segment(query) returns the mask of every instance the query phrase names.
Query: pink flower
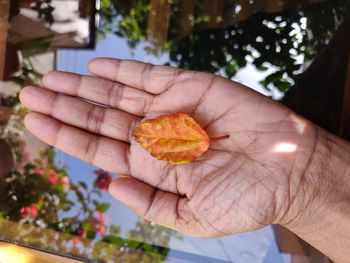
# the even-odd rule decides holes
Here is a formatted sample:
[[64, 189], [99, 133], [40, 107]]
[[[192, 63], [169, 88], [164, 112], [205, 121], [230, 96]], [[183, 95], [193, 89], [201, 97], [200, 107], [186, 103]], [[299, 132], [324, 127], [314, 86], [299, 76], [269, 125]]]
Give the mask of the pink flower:
[[38, 175], [43, 176], [45, 173], [46, 172], [42, 169], [38, 168], [36, 169], [32, 172]]
[[60, 182], [64, 184], [69, 184], [70, 182], [70, 181], [69, 177], [65, 176], [64, 176], [60, 178]]
[[100, 211], [96, 210], [95, 213], [95, 215], [97, 219], [100, 223], [101, 224], [106, 224], [106, 218], [104, 213]]
[[95, 232], [97, 232], [101, 235], [105, 235], [106, 231], [106, 221], [105, 214], [99, 211], [95, 211], [95, 215], [94, 216], [91, 220], [90, 224], [92, 228]]
[[38, 205], [34, 204], [33, 205], [25, 207], [22, 207], [20, 211], [22, 219], [23, 218], [29, 217], [31, 218], [35, 218], [37, 216], [38, 210], [37, 206]]
[[94, 172], [97, 176], [97, 177], [94, 184], [96, 185], [94, 186], [103, 191], [108, 191], [109, 184], [110, 184], [112, 180], [112, 176], [110, 173], [100, 170], [95, 171]]
[[104, 225], [102, 226], [101, 226], [98, 232], [101, 236], [105, 235], [106, 231], [106, 227]]
[[52, 170], [51, 169], [49, 176], [49, 182], [52, 184], [57, 184], [59, 179], [59, 177], [56, 171]]
[[64, 190], [67, 191], [70, 189], [70, 181], [69, 177], [65, 176], [64, 176], [60, 178], [60, 184], [61, 182], [64, 186]]

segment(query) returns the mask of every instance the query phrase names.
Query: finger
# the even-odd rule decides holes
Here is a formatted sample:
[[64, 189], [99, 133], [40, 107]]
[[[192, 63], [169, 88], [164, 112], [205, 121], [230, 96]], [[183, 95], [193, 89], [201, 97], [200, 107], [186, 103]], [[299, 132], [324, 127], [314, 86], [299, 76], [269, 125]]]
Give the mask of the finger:
[[194, 72], [188, 71], [183, 71], [180, 69], [164, 66], [156, 66], [137, 61], [102, 58], [92, 60], [89, 64], [89, 70], [96, 75], [137, 88], [137, 89], [146, 91], [153, 94], [160, 94], [172, 86], [176, 82], [185, 79], [194, 77]]
[[34, 111], [49, 115], [62, 122], [91, 132], [119, 140], [129, 142], [131, 132], [139, 120], [139, 118], [135, 116], [118, 110], [96, 106], [72, 97], [61, 95], [46, 89], [31, 87], [26, 87], [21, 91], [20, 96], [21, 102], [27, 107]]
[[125, 111], [134, 115], [143, 116], [148, 112], [153, 100], [153, 96], [149, 93], [114, 82], [108, 80], [90, 76], [82, 76], [77, 74], [53, 71], [45, 75], [43, 79], [43, 85], [50, 90], [68, 95], [82, 98], [94, 102], [102, 104]]
[[58, 148], [64, 152], [91, 163], [103, 169], [116, 173], [129, 174], [129, 170], [128, 153], [129, 145], [125, 143], [104, 137], [91, 134], [70, 126], [64, 124], [52, 118], [39, 113], [32, 112], [26, 115], [24, 122], [28, 130], [41, 140], [48, 144]]
[[114, 197], [128, 206], [144, 219], [188, 234], [194, 235], [198, 234], [191, 222], [192, 213], [188, 207], [188, 199], [183, 198], [175, 194], [162, 191], [133, 178], [121, 178], [123, 179], [118, 179], [112, 182], [109, 187], [109, 191]]

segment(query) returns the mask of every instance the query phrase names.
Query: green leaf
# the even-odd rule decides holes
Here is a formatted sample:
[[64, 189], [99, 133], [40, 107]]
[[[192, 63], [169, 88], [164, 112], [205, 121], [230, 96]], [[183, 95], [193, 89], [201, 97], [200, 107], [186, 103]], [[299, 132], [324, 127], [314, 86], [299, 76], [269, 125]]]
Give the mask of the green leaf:
[[128, 240], [127, 242], [127, 246], [130, 248], [136, 249], [142, 247], [144, 243], [139, 241], [133, 240]]
[[116, 245], [122, 246], [124, 242], [124, 240], [119, 237], [112, 235], [106, 235], [108, 236], [104, 236], [102, 240], [105, 242], [106, 242]]
[[277, 81], [279, 82], [275, 82], [274, 84], [278, 89], [280, 91], [284, 93], [288, 91], [291, 87], [292, 86], [291, 83], [290, 83], [286, 81]]
[[96, 237], [96, 233], [92, 231], [88, 231], [86, 237], [89, 239], [94, 239]]
[[109, 209], [110, 205], [109, 203], [100, 203], [96, 205], [96, 209], [101, 212], [105, 212]]
[[225, 70], [227, 75], [231, 78], [232, 77], [236, 75], [237, 71], [239, 68], [239, 66], [236, 60], [231, 60], [229, 64], [226, 68]]
[[268, 70], [268, 67], [261, 65], [257, 66], [256, 65], [256, 69], [258, 69], [260, 71], [264, 71]]

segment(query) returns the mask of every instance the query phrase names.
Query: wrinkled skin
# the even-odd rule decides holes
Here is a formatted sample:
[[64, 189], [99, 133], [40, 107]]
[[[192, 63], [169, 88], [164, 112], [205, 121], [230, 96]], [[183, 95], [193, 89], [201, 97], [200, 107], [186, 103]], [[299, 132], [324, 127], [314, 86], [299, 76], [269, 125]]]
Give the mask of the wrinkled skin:
[[[110, 192], [146, 219], [195, 236], [208, 237], [219, 236], [256, 229], [272, 223], [287, 224], [298, 217], [312, 197], [305, 184], [316, 183], [308, 179], [308, 173], [316, 143], [318, 129], [280, 104], [239, 84], [211, 74], [180, 70], [168, 67], [148, 65], [140, 62], [106, 59], [96, 59], [88, 65], [94, 77], [52, 71], [43, 78], [44, 89], [35, 87], [26, 87], [21, 93], [21, 101], [33, 111], [26, 116], [25, 124], [32, 133], [45, 142], [108, 171], [131, 176], [114, 181], [110, 187]], [[192, 116], [211, 136], [231, 135], [229, 139], [213, 142], [207, 152], [189, 165], [173, 165], [155, 159], [132, 138], [132, 131], [142, 119], [177, 112], [185, 112]], [[90, 104], [80, 98], [107, 106], [103, 107]]]

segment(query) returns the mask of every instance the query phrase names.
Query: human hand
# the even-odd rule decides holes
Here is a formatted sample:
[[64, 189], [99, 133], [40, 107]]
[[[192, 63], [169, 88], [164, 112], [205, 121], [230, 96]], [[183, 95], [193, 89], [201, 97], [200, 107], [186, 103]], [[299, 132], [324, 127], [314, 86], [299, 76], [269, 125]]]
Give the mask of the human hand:
[[[319, 129], [280, 104], [239, 84], [211, 74], [189, 71], [131, 61], [108, 59], [96, 59], [89, 64], [90, 71], [96, 76], [82, 76], [70, 73], [54, 72], [47, 74], [43, 80], [44, 89], [35, 87], [25, 87], [20, 94], [21, 102], [33, 111], [26, 116], [25, 123], [28, 130], [45, 142], [108, 171], [132, 176], [128, 178], [118, 179], [111, 184], [110, 191], [115, 197], [129, 206], [143, 218], [194, 236], [208, 237], [219, 236], [256, 229], [272, 223], [287, 224], [295, 219], [316, 196], [311, 189], [320, 188], [319, 180], [308, 176], [317, 143]], [[193, 162], [185, 165], [174, 165], [155, 159], [132, 138], [132, 131], [142, 119], [177, 112], [189, 113], [212, 137], [229, 134], [231, 138], [211, 143], [208, 151]], [[84, 100], [106, 105], [103, 107], [88, 103]]]

